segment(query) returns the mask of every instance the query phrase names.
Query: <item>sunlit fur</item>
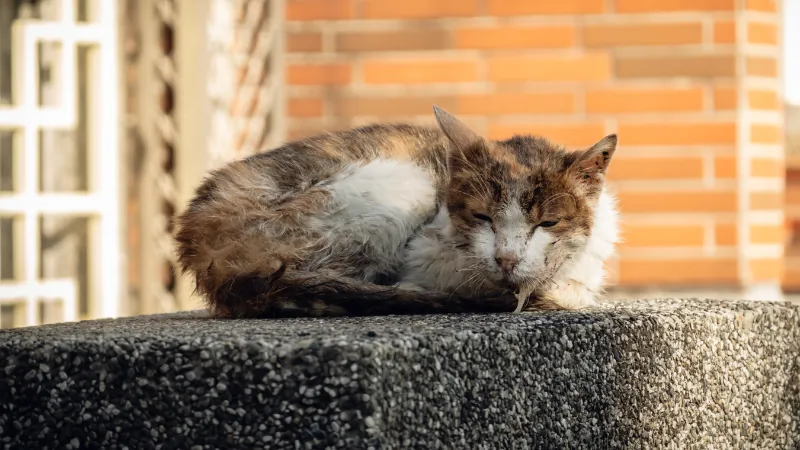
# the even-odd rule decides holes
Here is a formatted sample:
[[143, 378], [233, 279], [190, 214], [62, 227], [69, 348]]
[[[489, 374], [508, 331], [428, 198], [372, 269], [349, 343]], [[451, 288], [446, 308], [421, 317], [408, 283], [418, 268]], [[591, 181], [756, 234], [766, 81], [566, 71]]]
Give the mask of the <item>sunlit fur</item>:
[[[603, 262], [613, 250], [617, 232], [613, 200], [603, 189], [606, 168], [616, 145], [616, 137], [607, 137], [585, 151], [570, 153], [541, 138], [517, 137], [499, 143], [478, 137], [451, 115], [436, 109], [439, 128], [404, 125], [375, 125], [313, 137], [235, 162], [209, 174], [177, 221], [177, 249], [181, 268], [195, 279], [196, 288], [216, 314], [223, 317], [271, 317], [514, 311], [516, 304], [515, 289], [527, 284], [537, 285], [528, 308], [554, 307], [575, 308], [590, 305], [603, 284]], [[514, 269], [503, 273], [495, 260], [497, 253], [520, 260]], [[541, 222], [559, 219], [552, 227], [542, 228]], [[490, 217], [492, 222], [475, 218], [476, 214]]]

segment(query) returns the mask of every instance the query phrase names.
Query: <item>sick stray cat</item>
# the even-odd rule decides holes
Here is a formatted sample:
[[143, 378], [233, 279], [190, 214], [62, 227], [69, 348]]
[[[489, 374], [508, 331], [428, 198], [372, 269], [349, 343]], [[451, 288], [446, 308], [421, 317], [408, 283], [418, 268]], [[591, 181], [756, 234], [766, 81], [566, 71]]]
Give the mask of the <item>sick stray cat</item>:
[[440, 312], [512, 312], [517, 306], [517, 293], [524, 291], [526, 309], [553, 308], [575, 309], [591, 305], [604, 284], [604, 261], [613, 253], [618, 233], [616, 202], [605, 190], [605, 176], [618, 141], [615, 135], [607, 136], [585, 151], [568, 152], [540, 137], [516, 136], [503, 142], [483, 139], [450, 114], [434, 106], [439, 129], [407, 125], [373, 125], [309, 138], [231, 163], [207, 176], [178, 222], [177, 244], [181, 268], [195, 278], [197, 291], [205, 297], [213, 312], [222, 317], [271, 317], [433, 313]]

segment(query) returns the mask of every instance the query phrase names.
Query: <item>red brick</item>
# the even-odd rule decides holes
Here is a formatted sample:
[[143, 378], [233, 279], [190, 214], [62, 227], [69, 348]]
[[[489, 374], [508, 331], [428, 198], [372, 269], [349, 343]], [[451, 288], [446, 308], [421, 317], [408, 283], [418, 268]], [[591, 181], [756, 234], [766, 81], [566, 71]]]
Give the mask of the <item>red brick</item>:
[[730, 85], [720, 85], [714, 87], [713, 93], [714, 99], [714, 108], [718, 110], [731, 110], [736, 109], [738, 103], [737, 100], [737, 90], [736, 86]]
[[586, 110], [590, 113], [629, 113], [652, 112], [687, 111], [698, 111], [703, 109], [703, 90], [699, 88], [618, 88], [616, 89], [599, 89], [589, 90], [586, 95]]
[[700, 225], [639, 225], [623, 224], [622, 234], [623, 240], [621, 248], [629, 247], [633, 248], [650, 247], [701, 247], [704, 242], [704, 227]]
[[455, 29], [454, 44], [456, 48], [475, 49], [525, 49], [548, 48], [564, 48], [573, 46], [575, 42], [575, 27], [570, 25], [555, 25], [551, 26], [509, 26], [487, 27], [472, 27]]
[[736, 223], [723, 223], [715, 225], [715, 233], [716, 237], [715, 241], [715, 245], [720, 246], [735, 246], [738, 241], [738, 228]]
[[748, 57], [746, 61], [746, 69], [747, 75], [750, 75], [775, 78], [778, 74], [777, 60], [772, 57]]
[[664, 23], [628, 24], [586, 25], [583, 35], [585, 46], [590, 47], [642, 46], [649, 45], [675, 45], [698, 44], [702, 42], [702, 24], [698, 22], [691, 23]]
[[482, 94], [465, 94], [458, 96], [455, 112], [463, 115], [478, 115], [499, 116], [519, 114], [562, 114], [574, 112], [575, 108], [575, 95], [569, 92], [548, 92], [544, 93], [504, 93]]
[[783, 177], [785, 174], [785, 167], [782, 159], [770, 158], [753, 158], [750, 164], [751, 176], [756, 177], [761, 177], [774, 178]]
[[534, 15], [570, 15], [593, 14], [601, 13], [605, 11], [605, 0], [567, 0], [553, 1], [531, 0], [488, 0], [488, 10], [490, 15], [503, 16]]
[[714, 177], [720, 179], [732, 179], [737, 177], [737, 158], [733, 156], [716, 156], [714, 162]]
[[621, 123], [618, 128], [621, 142], [625, 145], [637, 145], [641, 146], [652, 145], [711, 145], [736, 144], [736, 125], [732, 123], [687, 123], [683, 124], [665, 123]]
[[783, 244], [784, 232], [784, 227], [781, 223], [777, 225], [752, 225], [750, 228], [750, 242], [757, 245], [766, 244]]
[[721, 44], [732, 44], [736, 42], [736, 23], [732, 20], [719, 20], [714, 23], [713, 33], [714, 43]]
[[640, 56], [620, 55], [615, 58], [615, 71], [617, 76], [621, 78], [663, 78], [686, 77], [717, 79], [723, 77], [735, 77], [735, 57], [731, 55], [696, 55], [692, 56], [668, 54], [659, 55], [652, 53], [648, 56]]
[[754, 124], [750, 126], [751, 136], [751, 142], [765, 144], [778, 144], [782, 142], [783, 137], [782, 132], [780, 127], [775, 125], [758, 124]]
[[778, 45], [778, 28], [776, 24], [770, 23], [754, 22], [750, 22], [747, 24], [748, 36], [747, 34], [749, 43], [772, 45]]
[[366, 83], [375, 84], [439, 83], [446, 82], [470, 82], [479, 80], [478, 66], [476, 61], [470, 60], [391, 60], [376, 59], [363, 61], [363, 78]]
[[292, 21], [322, 20], [332, 20], [349, 19], [354, 17], [354, 0], [286, 0], [286, 16], [287, 20]]
[[611, 71], [609, 59], [607, 53], [588, 53], [583, 55], [573, 56], [524, 56], [520, 55], [498, 56], [489, 59], [489, 77], [490, 81], [503, 82], [562, 81], [588, 81], [605, 80], [609, 78]]
[[403, 51], [444, 49], [450, 47], [450, 33], [446, 30], [413, 30], [341, 33], [335, 37], [335, 47], [336, 51], [348, 52], [353, 51]]
[[746, 9], [754, 11], [771, 12], [776, 12], [778, 7], [778, 0], [746, 0]]
[[750, 274], [753, 281], [757, 282], [762, 281], [766, 281], [779, 280], [781, 277], [783, 272], [784, 266], [782, 259], [754, 259], [749, 261]]
[[351, 68], [349, 64], [341, 64], [332, 63], [328, 64], [295, 64], [289, 65], [287, 72], [287, 83], [291, 85], [339, 85], [349, 83], [351, 78]]
[[609, 172], [609, 179], [614, 181], [631, 180], [657, 180], [680, 179], [700, 179], [703, 175], [703, 159], [698, 157], [678, 157], [660, 158], [652, 157], [648, 158], [618, 157], [611, 164]]
[[669, 259], [631, 259], [623, 258], [620, 263], [620, 284], [627, 285], [677, 285], [681, 286], [727, 284], [734, 283], [738, 280], [738, 265], [736, 259], [714, 259], [710, 258], [692, 259], [679, 258]]
[[781, 210], [784, 206], [784, 197], [782, 192], [754, 192], [750, 194], [750, 210]]
[[780, 110], [782, 106], [778, 93], [774, 91], [760, 90], [750, 90], [748, 93], [749, 107], [758, 110]]
[[291, 53], [310, 52], [320, 52], [322, 49], [322, 37], [320, 33], [312, 32], [294, 32], [292, 33], [287, 33], [286, 38], [286, 50]]
[[668, 12], [685, 11], [733, 11], [736, 0], [616, 0], [616, 11], [620, 13]]
[[474, 0], [405, 0], [401, 1], [391, 0], [363, 0], [362, 11], [362, 17], [369, 19], [435, 19], [447, 17], [472, 16], [478, 14], [478, 2]]
[[289, 116], [294, 117], [317, 117], [322, 116], [324, 107], [322, 99], [311, 97], [306, 98], [290, 98], [287, 103], [287, 111]]
[[736, 192], [690, 191], [661, 192], [625, 191], [618, 194], [621, 208], [624, 213], [688, 213], [733, 212], [737, 210], [737, 199]]

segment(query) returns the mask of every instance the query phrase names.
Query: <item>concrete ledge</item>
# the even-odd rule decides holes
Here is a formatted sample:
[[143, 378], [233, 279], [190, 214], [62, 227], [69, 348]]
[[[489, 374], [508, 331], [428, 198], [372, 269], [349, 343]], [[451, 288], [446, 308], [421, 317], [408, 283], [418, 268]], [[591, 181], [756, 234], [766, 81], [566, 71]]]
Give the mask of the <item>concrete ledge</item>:
[[564, 312], [518, 315], [468, 315], [342, 319], [219, 321], [186, 314], [86, 322], [0, 332], [0, 448], [114, 449], [287, 448], [414, 448], [492, 449], [511, 448], [799, 448], [800, 439], [800, 307], [781, 303], [660, 300], [609, 305], [587, 313]]

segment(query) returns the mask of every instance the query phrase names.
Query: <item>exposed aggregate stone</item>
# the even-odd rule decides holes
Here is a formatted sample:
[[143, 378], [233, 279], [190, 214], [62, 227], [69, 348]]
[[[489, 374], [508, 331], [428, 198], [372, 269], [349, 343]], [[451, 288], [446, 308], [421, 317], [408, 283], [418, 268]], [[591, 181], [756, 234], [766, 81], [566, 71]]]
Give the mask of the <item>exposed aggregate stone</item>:
[[274, 320], [211, 320], [199, 312], [76, 323], [0, 331], [0, 448], [7, 449], [327, 449], [446, 449], [629, 448], [800, 449], [800, 307], [782, 303], [662, 299], [606, 305], [587, 312]]

